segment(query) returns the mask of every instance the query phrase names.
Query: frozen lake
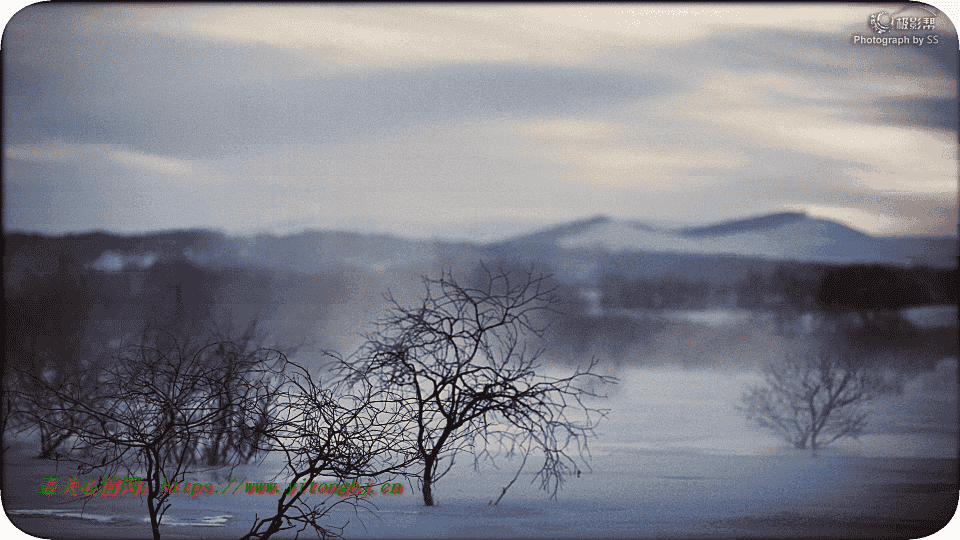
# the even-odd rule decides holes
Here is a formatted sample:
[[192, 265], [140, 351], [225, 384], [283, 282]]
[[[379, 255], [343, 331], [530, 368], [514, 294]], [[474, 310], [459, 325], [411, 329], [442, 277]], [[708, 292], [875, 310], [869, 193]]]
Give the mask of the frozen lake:
[[[910, 381], [903, 395], [877, 405], [874, 434], [827, 449], [819, 460], [783, 447], [775, 437], [749, 427], [731, 408], [745, 385], [755, 380], [753, 374], [710, 370], [630, 369], [619, 373], [622, 384], [606, 405], [612, 412], [592, 446], [591, 470], [569, 480], [555, 502], [529, 482], [535, 470], [531, 463], [497, 507], [488, 505], [513, 476], [515, 463], [498, 462], [499, 470], [484, 462], [477, 472], [466, 458], [436, 486], [437, 507], [425, 508], [416, 488], [407, 483], [403, 496], [373, 498], [380, 511], [356, 516], [341, 505], [330, 516], [329, 525], [344, 525], [347, 538], [529, 537], [533, 538], [724, 537], [922, 537], [934, 531], [954, 513], [957, 496], [956, 382], [944, 384], [956, 361], [945, 361], [940, 371]], [[32, 448], [20, 444], [6, 460], [2, 497], [5, 510], [20, 527], [41, 538], [149, 538], [145, 501], [127, 495], [114, 498], [95, 497], [85, 507], [64, 503], [73, 497], [45, 497], [37, 493], [41, 478], [52, 475], [66, 479], [72, 472], [29, 457]], [[276, 501], [268, 496], [210, 495], [176, 498], [161, 528], [164, 538], [238, 538], [248, 530], [255, 514], [264, 515]], [[242, 468], [235, 475], [252, 481], [272, 481], [276, 467]], [[203, 483], [230, 480], [198, 475]]]

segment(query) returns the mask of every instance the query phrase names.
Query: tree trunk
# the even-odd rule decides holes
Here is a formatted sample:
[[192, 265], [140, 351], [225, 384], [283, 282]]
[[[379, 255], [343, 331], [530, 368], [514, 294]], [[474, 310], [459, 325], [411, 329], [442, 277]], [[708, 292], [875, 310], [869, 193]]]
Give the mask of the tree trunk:
[[158, 510], [155, 499], [154, 494], [148, 494], [148, 510], [153, 538], [155, 540], [160, 540], [160, 535], [158, 517]]
[[434, 505], [434, 501], [432, 492], [433, 470], [435, 459], [428, 457], [425, 461], [425, 466], [423, 479], [423, 495], [424, 505], [429, 507]]
[[158, 499], [162, 496], [160, 483], [162, 478], [159, 455], [155, 452], [153, 448], [146, 448], [147, 470], [147, 477], [146, 481], [148, 488], [147, 501], [152, 533], [154, 540], [160, 540], [159, 521], [159, 511], [164, 501]]
[[803, 450], [806, 449], [807, 445], [807, 436], [805, 435], [795, 440], [794, 443], [795, 448], [799, 450]]

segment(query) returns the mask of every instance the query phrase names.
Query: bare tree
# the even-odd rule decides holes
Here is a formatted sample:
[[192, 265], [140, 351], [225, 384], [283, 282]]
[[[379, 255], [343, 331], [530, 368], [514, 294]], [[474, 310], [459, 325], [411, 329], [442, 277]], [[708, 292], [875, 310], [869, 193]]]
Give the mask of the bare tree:
[[[43, 385], [34, 384], [35, 379], [58, 385], [69, 384], [84, 374], [89, 342], [85, 338], [91, 318], [90, 305], [96, 302], [97, 298], [90, 285], [89, 275], [82, 271], [76, 251], [57, 241], [53, 255], [56, 261], [55, 272], [51, 275], [29, 277], [20, 291], [5, 291], [6, 338], [4, 345], [4, 380], [16, 381], [17, 405], [8, 409], [13, 416], [10, 420], [24, 417], [13, 413], [29, 407], [31, 401], [46, 401], [47, 406], [56, 407], [56, 397], [41, 393]], [[58, 457], [61, 445], [72, 436], [69, 410], [56, 417], [56, 424], [49, 422], [12, 423], [8, 427], [15, 432], [29, 431], [39, 434], [40, 448], [38, 457], [45, 459]], [[30, 372], [30, 378], [21, 378], [17, 373]]]
[[19, 396], [20, 392], [17, 387], [17, 378], [14, 373], [4, 373], [2, 383], [2, 395], [0, 395], [0, 436], [2, 436], [2, 451], [0, 451], [0, 456], [7, 451], [10, 447], [7, 443], [8, 432], [12, 433], [18, 431], [21, 426], [23, 416], [21, 412]]
[[245, 464], [254, 459], [260, 451], [264, 450], [261, 433], [269, 421], [269, 410], [274, 406], [278, 392], [261, 392], [265, 383], [279, 386], [283, 378], [282, 373], [275, 370], [275, 365], [266, 365], [264, 351], [279, 352], [285, 358], [294, 352], [293, 348], [268, 344], [269, 335], [260, 328], [258, 317], [252, 317], [242, 332], [233, 331], [232, 324], [220, 329], [211, 319], [208, 342], [217, 344], [209, 360], [210, 366], [219, 370], [224, 377], [209, 388], [216, 406], [221, 410], [210, 430], [197, 442], [195, 457], [199, 463], [212, 467], [234, 464]]
[[[544, 454], [544, 462], [534, 479], [554, 497], [564, 481], [563, 475], [579, 471], [574, 454], [586, 464], [587, 440], [606, 411], [587, 406], [582, 398], [596, 395], [591, 388], [617, 380], [595, 373], [596, 361], [566, 377], [556, 378], [539, 374], [542, 348], [532, 348], [531, 341], [541, 341], [544, 328], [537, 323], [541, 311], [546, 311], [554, 293], [545, 276], [535, 276], [532, 269], [519, 274], [500, 270], [494, 273], [482, 265], [477, 286], [461, 286], [448, 271], [438, 279], [423, 278], [426, 292], [421, 305], [411, 308], [402, 307], [389, 293], [386, 298], [394, 305], [353, 359], [343, 361], [343, 376], [347, 382], [370, 381], [378, 389], [402, 394], [412, 405], [416, 455], [423, 468], [420, 475], [425, 506], [434, 506], [434, 483], [448, 473], [458, 453], [472, 454], [476, 465], [482, 457], [491, 459], [501, 454], [527, 453], [533, 448]], [[571, 410], [582, 416], [574, 420]]]
[[[154, 540], [159, 539], [161, 519], [169, 507], [170, 487], [178, 485], [194, 472], [191, 468], [197, 461], [197, 452], [226, 424], [251, 434], [257, 425], [240, 426], [235, 423], [236, 418], [252, 421], [259, 416], [254, 413], [265, 404], [274, 403], [278, 392], [277, 376], [282, 373], [285, 357], [279, 351], [261, 350], [258, 357], [238, 364], [228, 351], [239, 348], [237, 344], [226, 342], [198, 345], [162, 330], [146, 329], [137, 344], [123, 348], [83, 379], [56, 383], [33, 376], [30, 381], [42, 390], [29, 409], [35, 422], [70, 430], [74, 436], [69, 459], [77, 464], [80, 475], [97, 471], [106, 479], [125, 469], [128, 477], [145, 478], [145, 487], [137, 486], [136, 494], [145, 493]], [[236, 400], [226, 406], [221, 398], [227, 386]], [[240, 453], [221, 454], [239, 460]]]
[[13, 433], [37, 433], [40, 447], [37, 457], [41, 459], [54, 459], [60, 457], [61, 447], [73, 434], [74, 417], [71, 409], [58, 401], [58, 397], [45, 391], [48, 386], [61, 386], [73, 384], [82, 376], [89, 377], [91, 366], [81, 358], [75, 358], [65, 366], [51, 360], [55, 356], [37, 345], [42, 339], [33, 335], [19, 341], [26, 346], [13, 351], [8, 350], [4, 367], [4, 434], [8, 430]]
[[329, 497], [315, 494], [317, 478], [336, 477], [340, 483], [356, 478], [401, 475], [416, 459], [409, 434], [414, 428], [406, 403], [393, 393], [375, 388], [362, 380], [353, 385], [349, 394], [342, 392], [343, 388], [325, 387], [315, 380], [305, 368], [290, 362], [290, 371], [285, 377], [279, 401], [283, 405], [269, 409], [269, 417], [258, 434], [271, 450], [281, 453], [285, 459], [284, 467], [277, 476], [289, 479], [289, 486], [280, 494], [274, 514], [263, 518], [255, 517], [253, 525], [242, 540], [265, 540], [277, 533], [293, 529], [297, 535], [310, 528], [321, 538], [338, 538], [346, 524], [337, 526], [323, 523], [324, 518], [338, 505], [352, 505], [355, 509], [377, 509], [366, 493], [356, 493], [346, 497], [336, 497], [331, 505]]
[[749, 420], [774, 431], [797, 449], [809, 448], [815, 458], [819, 449], [845, 437], [856, 439], [865, 432], [869, 413], [863, 406], [881, 395], [898, 391], [902, 386], [899, 381], [889, 381], [881, 374], [870, 369], [859, 360], [842, 358], [837, 353], [811, 354], [788, 354], [783, 361], [768, 363], [762, 367], [763, 385], [751, 387], [742, 397], [739, 409]]

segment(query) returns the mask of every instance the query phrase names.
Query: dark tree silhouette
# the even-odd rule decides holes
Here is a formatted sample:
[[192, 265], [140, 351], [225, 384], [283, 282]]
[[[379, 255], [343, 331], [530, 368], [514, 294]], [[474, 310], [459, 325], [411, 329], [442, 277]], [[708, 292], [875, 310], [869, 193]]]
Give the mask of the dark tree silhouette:
[[210, 467], [250, 463], [263, 449], [261, 431], [269, 421], [269, 411], [277, 398], [277, 392], [262, 393], [264, 382], [277, 386], [283, 375], [276, 370], [285, 363], [269, 364], [266, 350], [273, 354], [280, 353], [284, 359], [296, 350], [291, 347], [278, 348], [275, 344], [268, 344], [269, 337], [260, 327], [258, 318], [253, 317], [242, 332], [236, 332], [230, 323], [219, 329], [211, 320], [208, 342], [216, 344], [209, 358], [211, 365], [221, 369], [223, 378], [208, 389], [214, 397], [214, 405], [222, 411], [204, 435], [197, 440], [192, 458], [194, 462]]
[[[8, 297], [5, 290], [5, 306], [6, 324], [4, 378], [9, 381], [16, 381], [16, 390], [21, 397], [9, 405], [11, 420], [17, 417], [17, 411], [39, 401], [46, 401], [46, 406], [55, 406], [55, 397], [43, 394], [35, 382], [41, 380], [54, 384], [67, 384], [81, 375], [85, 358], [90, 351], [85, 335], [91, 318], [90, 307], [97, 300], [97, 296], [90, 286], [89, 279], [70, 247], [57, 244], [50, 249], [58, 249], [53, 273], [46, 276], [31, 276], [25, 279], [16, 295]], [[38, 458], [54, 458], [61, 444], [72, 435], [67, 416], [63, 416], [57, 423], [9, 423], [8, 427], [35, 431], [39, 434], [40, 446]], [[31, 375], [25, 378], [17, 374], [27, 372]], [[31, 400], [23, 401], [24, 395], [29, 395]]]
[[750, 420], [775, 432], [798, 449], [810, 448], [812, 455], [816, 458], [818, 450], [844, 437], [857, 439], [867, 427], [868, 413], [862, 406], [883, 394], [899, 391], [902, 387], [901, 381], [889, 381], [880, 374], [869, 369], [859, 360], [842, 358], [836, 354], [789, 354], [783, 361], [767, 363], [762, 369], [764, 385], [751, 387], [742, 397], [739, 409]]
[[361, 380], [352, 385], [348, 394], [337, 387], [325, 387], [315, 380], [305, 368], [290, 362], [290, 370], [284, 377], [279, 402], [283, 405], [268, 408], [267, 417], [257, 436], [271, 450], [282, 454], [285, 459], [284, 468], [276, 475], [290, 482], [278, 498], [275, 514], [256, 520], [242, 540], [265, 540], [277, 533], [296, 529], [296, 535], [310, 528], [321, 538], [338, 537], [346, 524], [338, 527], [323, 523], [323, 519], [336, 505], [349, 504], [358, 509], [377, 508], [371, 499], [360, 494], [338, 499], [331, 504], [324, 496], [311, 495], [309, 490], [315, 490], [318, 477], [335, 476], [342, 483], [357, 478], [404, 474], [405, 469], [418, 459], [409, 432], [415, 428], [410, 411], [404, 409], [409, 405], [396, 394], [378, 389]]
[[[477, 286], [463, 287], [446, 271], [437, 279], [424, 278], [426, 295], [419, 307], [405, 308], [389, 295], [393, 308], [353, 359], [342, 362], [346, 382], [369, 381], [377, 388], [401, 394], [412, 404], [416, 455], [423, 467], [420, 477], [425, 505], [434, 506], [434, 484], [450, 470], [458, 453], [470, 453], [475, 460], [536, 450], [544, 454], [544, 462], [535, 479], [555, 497], [564, 480], [563, 476], [579, 470], [573, 453], [586, 463], [587, 441], [605, 411], [589, 407], [582, 398], [597, 395], [591, 390], [600, 384], [616, 382], [614, 378], [595, 374], [596, 361], [564, 378], [545, 377], [538, 373], [541, 349], [533, 347], [545, 329], [536, 322], [541, 312], [547, 309], [553, 294], [544, 276], [534, 276], [532, 269], [520, 274], [501, 271], [494, 273], [483, 266]], [[576, 422], [568, 414], [573, 408], [584, 417]]]
[[824, 275], [819, 287], [817, 299], [823, 310], [830, 312], [852, 312], [857, 314], [863, 323], [871, 323], [878, 313], [899, 310], [910, 306], [926, 303], [925, 292], [911, 277], [907, 269], [877, 265], [851, 265], [831, 268]]
[[[278, 395], [278, 380], [286, 359], [279, 351], [259, 350], [238, 360], [241, 345], [230, 342], [199, 344], [166, 331], [147, 328], [137, 343], [120, 349], [114, 356], [84, 371], [83, 375], [69, 381], [51, 380], [26, 372], [21, 374], [42, 391], [29, 394], [31, 421], [71, 431], [73, 444], [66, 458], [76, 463], [81, 476], [96, 471], [106, 478], [116, 476], [119, 471], [126, 471], [128, 477], [145, 479], [145, 486], [136, 492], [145, 492], [153, 537], [159, 539], [159, 528], [171, 494], [165, 486], [178, 484], [190, 475], [198, 457], [214, 451], [209, 445], [227, 425], [252, 438], [261, 431], [262, 411], [275, 403]], [[213, 452], [218, 456], [232, 459], [234, 465], [250, 451], [241, 448], [228, 452]], [[230, 404], [223, 401], [225, 391], [233, 396]]]

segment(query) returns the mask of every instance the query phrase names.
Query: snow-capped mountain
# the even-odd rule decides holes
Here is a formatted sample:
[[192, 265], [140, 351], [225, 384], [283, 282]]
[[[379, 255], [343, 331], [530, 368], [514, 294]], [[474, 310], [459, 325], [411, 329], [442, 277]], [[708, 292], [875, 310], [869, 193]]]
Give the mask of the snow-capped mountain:
[[956, 264], [957, 250], [957, 237], [924, 238], [920, 237], [876, 237], [832, 221], [810, 217], [802, 213], [786, 212], [726, 222], [704, 227], [674, 229], [660, 228], [636, 222], [599, 217], [563, 225], [514, 240], [522, 244], [543, 243], [567, 250], [598, 249], [614, 252], [673, 253], [711, 255], [732, 255], [781, 260], [812, 261], [839, 263], [872, 262], [889, 264], [951, 266]]

